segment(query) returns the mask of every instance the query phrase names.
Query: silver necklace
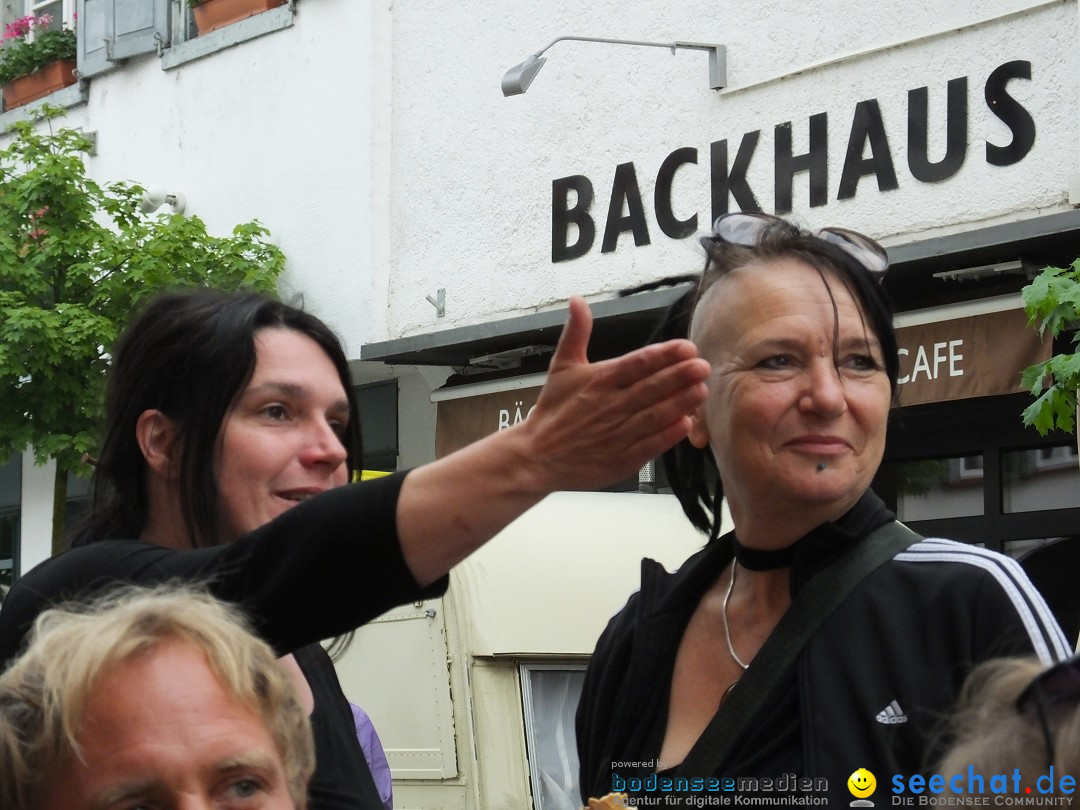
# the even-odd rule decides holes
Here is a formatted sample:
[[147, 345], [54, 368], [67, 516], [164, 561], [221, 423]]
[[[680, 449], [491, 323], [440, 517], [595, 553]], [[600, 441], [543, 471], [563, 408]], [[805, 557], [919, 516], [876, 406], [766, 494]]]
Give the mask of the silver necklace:
[[744, 671], [748, 668], [748, 664], [742, 661], [735, 651], [732, 642], [728, 619], [728, 602], [734, 586], [736, 569], [736, 564], [733, 560], [731, 575], [726, 593], [722, 603], [722, 621], [728, 650], [732, 658]]

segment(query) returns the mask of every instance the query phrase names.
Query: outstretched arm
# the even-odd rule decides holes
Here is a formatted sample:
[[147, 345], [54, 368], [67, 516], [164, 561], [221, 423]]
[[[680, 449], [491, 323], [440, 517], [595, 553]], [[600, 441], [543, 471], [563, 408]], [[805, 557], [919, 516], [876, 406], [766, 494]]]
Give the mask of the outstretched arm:
[[570, 299], [569, 318], [549, 366], [548, 378], [530, 418], [411, 472], [403, 482], [397, 506], [397, 530], [406, 563], [421, 586], [431, 583], [552, 491], [602, 488], [634, 474], [642, 465], [682, 439], [689, 431], [690, 415], [704, 400], [708, 365], [689, 341], [677, 340], [646, 347], [614, 359], [589, 364], [586, 353], [592, 323], [591, 314], [583, 298]]

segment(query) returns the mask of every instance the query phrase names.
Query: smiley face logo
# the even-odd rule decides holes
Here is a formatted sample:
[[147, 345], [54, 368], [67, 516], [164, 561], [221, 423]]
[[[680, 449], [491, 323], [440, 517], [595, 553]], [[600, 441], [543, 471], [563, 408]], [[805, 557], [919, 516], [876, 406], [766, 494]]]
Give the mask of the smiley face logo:
[[851, 794], [857, 798], [866, 798], [873, 794], [876, 788], [876, 778], [871, 772], [864, 768], [860, 768], [852, 773], [847, 782], [848, 788]]

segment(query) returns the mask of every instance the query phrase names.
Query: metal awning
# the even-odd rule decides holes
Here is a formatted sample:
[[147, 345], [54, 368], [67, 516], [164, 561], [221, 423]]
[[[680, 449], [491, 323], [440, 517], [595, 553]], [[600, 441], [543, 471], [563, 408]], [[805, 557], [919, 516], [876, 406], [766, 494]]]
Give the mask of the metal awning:
[[[1080, 211], [1076, 209], [888, 247], [891, 265], [885, 282], [898, 311], [1017, 291], [1027, 280], [1022, 276], [987, 278], [968, 282], [944, 281], [933, 274], [966, 267], [1022, 258], [1026, 267], [1037, 268], [1050, 263], [1070, 262], [1080, 254]], [[541, 312], [362, 345], [360, 360], [407, 365], [468, 366], [473, 358], [514, 351], [529, 346], [554, 346], [567, 315], [565, 306]], [[687, 289], [685, 285], [592, 303], [594, 326], [590, 352], [594, 359], [615, 356], [642, 345], [666, 309]]]
[[[361, 347], [361, 361], [380, 361], [390, 364], [455, 366], [467, 366], [472, 358], [514, 350], [526, 346], [555, 346], [567, 315], [567, 308], [563, 306], [552, 310], [393, 340], [366, 344]], [[594, 359], [616, 356], [639, 346], [654, 327], [662, 314], [685, 290], [686, 285], [591, 303], [594, 323], [590, 352]]]

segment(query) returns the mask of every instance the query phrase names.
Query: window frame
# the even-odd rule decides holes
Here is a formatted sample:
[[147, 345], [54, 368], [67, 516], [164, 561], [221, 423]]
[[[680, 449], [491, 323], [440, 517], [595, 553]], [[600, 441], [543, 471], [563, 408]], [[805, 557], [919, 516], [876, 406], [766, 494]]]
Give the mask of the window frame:
[[[1032, 398], [1026, 393], [905, 407], [890, 420], [884, 461], [909, 461], [983, 454], [983, 512], [979, 515], [907, 521], [910, 528], [925, 537], [944, 537], [982, 545], [1001, 552], [1006, 542], [1031, 538], [1074, 535], [1080, 522], [1080, 507], [1069, 507], [1036, 512], [1012, 512], [1004, 510], [1004, 457], [1011, 452], [1055, 446], [1062, 443], [1062, 434], [1053, 432], [1043, 437], [1034, 429], [1023, 425], [1020, 415]], [[896, 506], [882, 481], [875, 477], [874, 489], [892, 510]]]
[[75, 18], [76, 0], [22, 0], [22, 15], [36, 17], [43, 13], [42, 7], [50, 6], [60, 2], [61, 6], [60, 24], [64, 26], [72, 26], [75, 22]]
[[192, 61], [203, 58], [230, 47], [293, 26], [296, 14], [296, 0], [290, 0], [283, 5], [254, 15], [216, 30], [200, 35], [196, 33], [193, 13], [186, 0], [172, 0], [171, 29], [171, 42], [161, 52], [161, 66], [163, 70], [170, 70]]
[[1072, 442], [1051, 447], [1037, 448], [1033, 458], [1034, 472], [1043, 472], [1076, 467], [1080, 462], [1077, 445]]

